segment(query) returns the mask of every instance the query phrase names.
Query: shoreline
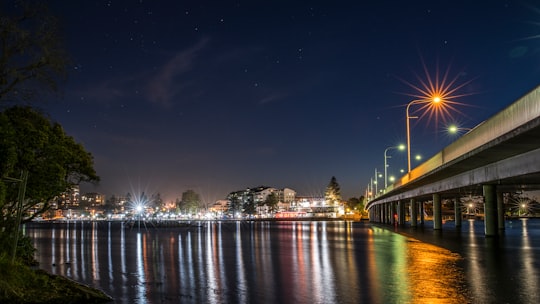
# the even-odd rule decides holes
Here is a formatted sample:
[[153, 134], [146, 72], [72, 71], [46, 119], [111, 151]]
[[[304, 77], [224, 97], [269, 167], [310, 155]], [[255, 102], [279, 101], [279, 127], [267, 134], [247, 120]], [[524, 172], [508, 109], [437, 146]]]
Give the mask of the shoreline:
[[51, 274], [38, 266], [29, 266], [18, 263], [9, 265], [1, 265], [5, 272], [0, 278], [0, 302], [5, 303], [53, 303], [57, 304], [82, 303], [96, 304], [103, 303], [113, 303], [114, 299], [101, 290], [78, 282], [64, 276]]

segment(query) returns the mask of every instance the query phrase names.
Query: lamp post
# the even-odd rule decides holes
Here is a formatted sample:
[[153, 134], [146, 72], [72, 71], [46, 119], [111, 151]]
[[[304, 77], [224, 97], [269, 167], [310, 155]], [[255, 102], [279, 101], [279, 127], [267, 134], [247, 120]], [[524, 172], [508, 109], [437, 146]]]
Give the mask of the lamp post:
[[378, 183], [378, 178], [381, 177], [380, 174], [382, 172], [378, 172], [376, 168], [375, 169], [375, 178], [373, 183], [374, 185], [375, 190], [374, 192], [374, 196], [377, 195], [378, 195], [377, 185]]
[[438, 103], [442, 102], [441, 98], [437, 96], [438, 97], [433, 97], [432, 99], [428, 99], [414, 100], [408, 103], [406, 109], [406, 116], [407, 148], [408, 172], [412, 171], [411, 170], [410, 148], [410, 124], [409, 120], [413, 118], [418, 118], [418, 116], [410, 116], [409, 113], [409, 109], [411, 105], [416, 104], [437, 103]]
[[389, 147], [384, 150], [384, 182], [385, 190], [387, 187], [387, 167], [388, 167], [387, 163], [387, 159], [391, 157], [392, 156], [387, 156], [387, 152], [392, 149], [396, 149], [401, 150], [405, 149], [405, 147], [403, 144], [399, 144], [401, 145]]
[[447, 131], [452, 134], [456, 134], [462, 131], [468, 131], [466, 132], [473, 130], [470, 128], [466, 128], [460, 127], [454, 124], [447, 126]]

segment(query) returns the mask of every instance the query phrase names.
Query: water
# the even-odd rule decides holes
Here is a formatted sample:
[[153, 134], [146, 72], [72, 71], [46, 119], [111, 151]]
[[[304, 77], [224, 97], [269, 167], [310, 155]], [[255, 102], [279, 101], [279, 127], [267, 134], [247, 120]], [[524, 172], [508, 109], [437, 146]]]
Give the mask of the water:
[[116, 303], [540, 303], [539, 289], [540, 249], [540, 220], [522, 221], [508, 222], [504, 237], [485, 239], [481, 222], [465, 222], [461, 230], [454, 229], [451, 222], [444, 225], [442, 234], [431, 229], [403, 229], [373, 226], [368, 223], [332, 222], [194, 222], [192, 226], [175, 228], [131, 227], [118, 222], [32, 223], [25, 225], [25, 233], [31, 237], [38, 251], [36, 257], [43, 269], [100, 289], [113, 297]]

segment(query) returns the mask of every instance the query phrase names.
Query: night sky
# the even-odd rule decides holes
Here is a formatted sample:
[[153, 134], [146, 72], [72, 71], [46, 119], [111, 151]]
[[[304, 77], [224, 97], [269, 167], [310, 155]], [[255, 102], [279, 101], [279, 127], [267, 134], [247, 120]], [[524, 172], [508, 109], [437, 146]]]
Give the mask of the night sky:
[[[452, 106], [444, 116], [428, 115], [413, 106], [420, 119], [411, 120], [411, 155], [421, 154], [425, 160], [456, 139], [445, 131], [451, 121], [465, 129], [471, 128], [495, 114], [540, 84], [540, 5], [534, 1], [191, 1], [76, 1], [50, 0], [50, 9], [61, 20], [66, 46], [73, 60], [67, 82], [62, 85], [62, 97], [38, 104], [94, 156], [96, 169], [101, 178], [100, 185], [82, 185], [82, 191], [121, 195], [143, 191], [148, 194], [159, 192], [168, 203], [189, 189], [196, 190], [207, 203], [224, 198], [229, 192], [262, 185], [296, 190], [300, 196], [322, 195], [332, 176], [337, 178], [344, 199], [363, 194], [375, 171], [384, 171], [384, 149], [406, 142], [405, 107], [430, 81], [454, 90], [451, 95]], [[400, 177], [399, 169], [407, 168], [406, 153], [391, 149], [388, 174]]]

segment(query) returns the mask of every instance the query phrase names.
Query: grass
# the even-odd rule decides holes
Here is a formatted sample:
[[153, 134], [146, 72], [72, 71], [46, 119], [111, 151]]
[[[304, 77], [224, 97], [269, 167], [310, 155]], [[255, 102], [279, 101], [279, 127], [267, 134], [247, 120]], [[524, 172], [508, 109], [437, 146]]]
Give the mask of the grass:
[[0, 303], [57, 303], [61, 304], [66, 303], [107, 303], [113, 300], [101, 291], [75, 282], [64, 277], [52, 275], [42, 270], [35, 270], [17, 261], [12, 263], [10, 257], [0, 253]]

